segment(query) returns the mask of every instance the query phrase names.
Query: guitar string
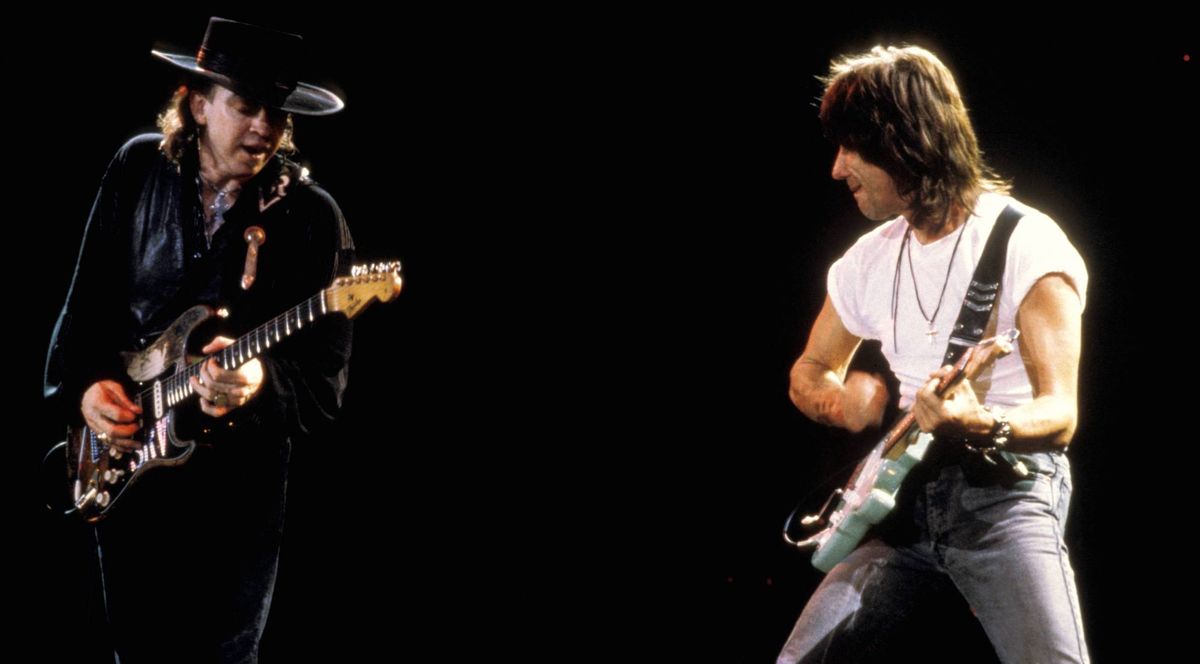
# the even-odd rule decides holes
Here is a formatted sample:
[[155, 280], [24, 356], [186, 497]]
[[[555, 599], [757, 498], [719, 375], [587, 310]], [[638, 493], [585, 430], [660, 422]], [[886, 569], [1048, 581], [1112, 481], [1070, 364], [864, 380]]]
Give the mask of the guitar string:
[[[242, 336], [231, 345], [205, 358], [212, 357], [221, 353], [227, 353], [227, 348], [235, 348], [241, 344], [249, 343], [251, 337], [257, 335], [271, 326], [276, 325], [275, 336], [277, 342], [302, 327], [303, 315], [302, 308], [307, 306], [309, 314], [307, 321], [311, 323], [324, 314], [323, 300], [329, 289], [322, 290], [267, 322]], [[183, 387], [182, 383], [189, 383], [187, 379], [199, 372], [201, 362], [185, 367], [182, 372], [172, 375], [160, 381], [164, 390], [169, 391]], [[137, 393], [137, 398], [144, 401], [153, 400], [154, 382], [152, 380], [147, 388]], [[287, 327], [290, 323], [288, 317], [294, 310], [297, 323], [294, 330]], [[281, 337], [278, 331], [278, 324], [282, 321], [288, 331]], [[319, 305], [323, 313], [318, 315], [313, 315], [313, 311]], [[385, 273], [381, 272], [372, 275], [372, 280], [377, 280]], [[189, 395], [194, 393], [188, 385]], [[268, 331], [268, 340], [272, 337]], [[257, 357], [251, 354], [250, 359]], [[399, 270], [392, 270], [393, 274]]]
[[[259, 335], [266, 331], [268, 346], [271, 336], [271, 327], [274, 326], [274, 338], [279, 341], [302, 329], [305, 318], [303, 308], [307, 307], [307, 322], [312, 323], [325, 314], [330, 312], [326, 310], [326, 297], [332, 294], [330, 289], [323, 289], [304, 301], [240, 337], [232, 344], [205, 358], [223, 354], [224, 361], [233, 360], [233, 349], [246, 344], [245, 353], [251, 359], [255, 358], [254, 349], [260, 342]], [[161, 380], [162, 389], [177, 389], [181, 380], [186, 381], [191, 375], [198, 374], [201, 362], [184, 368], [180, 373]], [[150, 387], [138, 393], [139, 400], [153, 399], [153, 380]], [[282, 321], [285, 332], [281, 337], [279, 325]], [[319, 306], [320, 314], [314, 314], [314, 309]], [[293, 318], [296, 322], [293, 327], [290, 323]], [[262, 349], [259, 345], [258, 354], [262, 354]], [[333, 311], [343, 311], [335, 306]], [[254, 345], [249, 345], [252, 340]]]
[[[312, 314], [324, 294], [323, 290], [238, 338], [233, 344], [204, 358], [206, 359], [220, 355], [231, 355], [226, 360], [232, 360], [234, 351], [239, 345], [247, 345], [261, 332], [266, 331], [268, 340], [273, 338], [279, 341], [302, 328], [302, 321], [313, 322], [319, 317]], [[188, 396], [196, 393], [191, 388], [189, 378], [198, 374], [203, 361], [187, 367], [181, 372], [161, 380], [162, 389], [167, 393], [187, 386]], [[152, 401], [154, 392], [153, 381], [151, 381], [150, 386], [138, 393], [138, 398], [144, 401]], [[279, 332], [279, 323], [283, 323], [286, 332], [281, 336]], [[251, 348], [246, 348], [246, 354], [250, 355], [249, 360], [255, 357]], [[303, 311], [307, 307], [310, 316], [305, 317]], [[276, 327], [274, 335], [269, 332], [272, 325]], [[291, 326], [290, 320], [296, 320], [297, 324]]]

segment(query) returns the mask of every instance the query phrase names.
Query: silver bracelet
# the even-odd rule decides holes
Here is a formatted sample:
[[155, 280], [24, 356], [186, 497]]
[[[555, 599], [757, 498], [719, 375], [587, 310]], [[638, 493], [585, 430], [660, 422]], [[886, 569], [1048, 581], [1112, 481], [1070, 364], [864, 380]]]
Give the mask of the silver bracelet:
[[1013, 438], [1013, 431], [1006, 414], [998, 410], [994, 411], [989, 407], [985, 406], [984, 409], [992, 413], [995, 421], [989, 433], [992, 447], [1003, 450]]

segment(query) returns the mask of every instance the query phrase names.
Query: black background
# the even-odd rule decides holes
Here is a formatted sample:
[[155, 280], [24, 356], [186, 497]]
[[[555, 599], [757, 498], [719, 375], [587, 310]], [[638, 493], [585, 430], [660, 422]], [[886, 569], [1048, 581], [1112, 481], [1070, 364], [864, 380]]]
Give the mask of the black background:
[[[786, 400], [787, 372], [823, 299], [825, 270], [869, 225], [829, 173], [833, 154], [815, 122], [816, 79], [833, 56], [883, 43], [912, 42], [935, 50], [956, 73], [990, 164], [1015, 182], [1015, 195], [1056, 218], [1086, 258], [1091, 276], [1084, 330], [1080, 426], [1072, 452], [1076, 491], [1068, 536], [1096, 662], [1169, 651], [1177, 624], [1163, 599], [1185, 582], [1190, 398], [1186, 347], [1195, 179], [1195, 44], [1179, 15], [1107, 16], [1096, 27], [1025, 20], [688, 12], [467, 10], [272, 14], [221, 8], [151, 17], [47, 12], [29, 23], [34, 47], [8, 46], [7, 191], [14, 366], [9, 417], [20, 434], [18, 476], [26, 475], [60, 429], [45, 418], [38, 394], [44, 349], [69, 280], [85, 216], [106, 163], [124, 139], [150, 128], [176, 77], [149, 49], [195, 50], [210, 13], [303, 33], [312, 56], [307, 80], [342, 91], [348, 108], [337, 116], [296, 120], [301, 154], [347, 214], [361, 258], [401, 258], [407, 283], [399, 301], [370, 309], [359, 320], [341, 441], [295, 452], [285, 549], [263, 661], [358, 660], [378, 652], [401, 659], [551, 654], [560, 661], [609, 652], [622, 659], [770, 662], [819, 576], [777, 534], [787, 511], [870, 441], [829, 432], [805, 420]], [[31, 491], [15, 490], [17, 578], [33, 592], [16, 598], [19, 638], [47, 661], [102, 652], [88, 612], [81, 529], [37, 513]]]

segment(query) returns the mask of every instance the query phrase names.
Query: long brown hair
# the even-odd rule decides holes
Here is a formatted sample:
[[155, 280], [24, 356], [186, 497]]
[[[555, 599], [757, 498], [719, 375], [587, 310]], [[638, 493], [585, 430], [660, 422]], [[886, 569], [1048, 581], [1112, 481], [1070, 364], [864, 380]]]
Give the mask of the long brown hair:
[[865, 160], [883, 168], [896, 182], [898, 193], [912, 204], [915, 225], [942, 226], [955, 203], [970, 212], [974, 199], [982, 189], [1006, 194], [1011, 187], [985, 164], [961, 94], [950, 70], [931, 52], [917, 46], [887, 47], [877, 46], [865, 53], [846, 56], [832, 63], [820, 105], [820, 119], [826, 136], [835, 144], [855, 151]]
[[[159, 147], [169, 160], [178, 165], [189, 146], [194, 144], [198, 135], [199, 128], [191, 113], [188, 100], [191, 92], [196, 92], [205, 96], [211, 100], [215, 89], [215, 83], [206, 79], [198, 77], [179, 86], [172, 95], [166, 107], [156, 118], [156, 123], [164, 137]], [[278, 150], [289, 155], [297, 151], [294, 141], [294, 130], [292, 116], [288, 114], [284, 131]]]

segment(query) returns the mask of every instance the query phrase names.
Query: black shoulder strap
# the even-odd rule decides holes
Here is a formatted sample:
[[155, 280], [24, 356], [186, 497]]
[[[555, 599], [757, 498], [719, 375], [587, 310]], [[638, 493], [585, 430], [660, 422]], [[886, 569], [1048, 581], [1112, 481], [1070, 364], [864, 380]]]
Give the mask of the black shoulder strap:
[[1008, 241], [1018, 221], [1027, 213], [1015, 204], [1009, 204], [1000, 214], [989, 236], [963, 301], [962, 307], [952, 331], [942, 365], [954, 364], [968, 347], [976, 345], [981, 341], [989, 319], [998, 301], [1001, 282], [1006, 262]]

